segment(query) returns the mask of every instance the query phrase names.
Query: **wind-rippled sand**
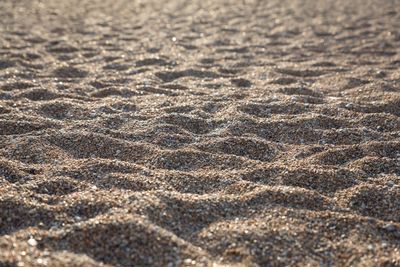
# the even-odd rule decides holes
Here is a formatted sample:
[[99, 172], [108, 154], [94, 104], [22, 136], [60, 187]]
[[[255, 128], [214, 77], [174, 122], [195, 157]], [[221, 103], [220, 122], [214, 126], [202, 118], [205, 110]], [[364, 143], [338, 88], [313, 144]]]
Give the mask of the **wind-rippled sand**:
[[74, 0], [70, 1], [0, 0], [0, 266], [362, 266], [400, 266], [400, 1], [362, 1], [261, 1], [183, 1]]

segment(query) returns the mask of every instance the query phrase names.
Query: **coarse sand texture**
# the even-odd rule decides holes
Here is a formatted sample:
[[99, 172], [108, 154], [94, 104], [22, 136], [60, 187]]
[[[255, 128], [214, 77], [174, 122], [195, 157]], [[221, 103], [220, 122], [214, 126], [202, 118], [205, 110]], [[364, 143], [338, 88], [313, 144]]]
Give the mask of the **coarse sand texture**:
[[400, 0], [97, 0], [0, 0], [0, 267], [187, 266], [219, 267], [292, 266], [400, 266]]

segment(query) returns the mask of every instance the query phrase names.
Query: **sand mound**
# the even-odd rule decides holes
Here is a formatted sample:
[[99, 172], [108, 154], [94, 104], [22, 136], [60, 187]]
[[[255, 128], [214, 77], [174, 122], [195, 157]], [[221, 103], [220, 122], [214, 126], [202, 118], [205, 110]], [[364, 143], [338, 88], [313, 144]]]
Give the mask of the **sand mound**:
[[400, 5], [390, 0], [346, 1], [284, 1], [232, 0], [172, 1], [76, 0], [70, 1], [0, 0], [0, 266], [396, 266], [400, 265], [400, 36]]

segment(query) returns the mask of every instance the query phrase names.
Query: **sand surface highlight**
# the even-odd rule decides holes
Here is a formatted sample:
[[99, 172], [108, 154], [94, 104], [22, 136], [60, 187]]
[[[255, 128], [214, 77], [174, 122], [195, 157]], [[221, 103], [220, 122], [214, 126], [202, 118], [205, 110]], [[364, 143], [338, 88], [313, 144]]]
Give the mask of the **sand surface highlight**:
[[341, 266], [400, 266], [400, 2], [387, 0], [349, 1], [254, 1], [183, 1], [72, 0], [68, 1], [0, 0], [0, 266]]

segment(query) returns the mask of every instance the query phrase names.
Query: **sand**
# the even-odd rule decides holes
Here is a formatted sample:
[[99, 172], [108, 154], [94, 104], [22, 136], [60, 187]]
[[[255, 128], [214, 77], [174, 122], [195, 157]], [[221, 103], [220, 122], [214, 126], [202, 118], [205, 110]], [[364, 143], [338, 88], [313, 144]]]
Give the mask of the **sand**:
[[0, 2], [0, 266], [362, 266], [400, 266], [400, 2], [387, 0], [291, 1], [287, 0], [185, 1], [72, 0], [68, 1], [4, 0]]

